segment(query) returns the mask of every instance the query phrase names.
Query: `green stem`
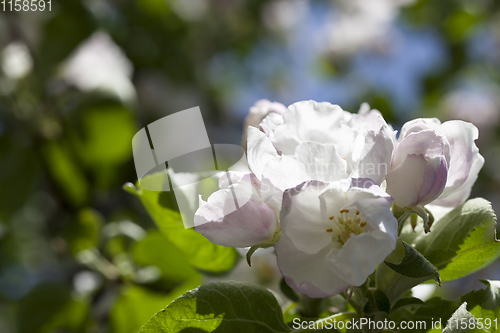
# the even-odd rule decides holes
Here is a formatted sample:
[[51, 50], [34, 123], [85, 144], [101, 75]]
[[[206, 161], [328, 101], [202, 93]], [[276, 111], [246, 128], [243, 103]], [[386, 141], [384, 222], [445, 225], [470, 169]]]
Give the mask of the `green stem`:
[[321, 303], [325, 300], [321, 298], [311, 298], [307, 296], [303, 295], [303, 298], [302, 296], [300, 302], [302, 306], [302, 308], [301, 315], [305, 318], [317, 318], [320, 316], [321, 310]]
[[405, 211], [398, 219], [398, 235], [400, 235], [404, 226], [404, 224], [406, 220], [411, 213], [411, 211]]
[[91, 248], [78, 252], [76, 256], [77, 261], [100, 273], [105, 276], [109, 280], [115, 280], [119, 278], [120, 272], [118, 268], [110, 262], [95, 248]]

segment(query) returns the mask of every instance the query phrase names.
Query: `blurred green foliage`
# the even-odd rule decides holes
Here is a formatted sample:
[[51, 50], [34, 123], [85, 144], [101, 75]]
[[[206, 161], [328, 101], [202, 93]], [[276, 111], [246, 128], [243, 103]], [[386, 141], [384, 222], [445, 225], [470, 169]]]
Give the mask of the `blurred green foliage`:
[[[284, 103], [294, 102], [298, 92], [315, 92], [309, 98], [330, 100], [329, 92], [315, 93], [318, 85], [306, 86], [311, 78], [289, 75], [295, 68], [290, 59], [308, 58], [308, 48], [288, 46], [301, 33], [311, 40], [328, 36], [313, 23], [322, 13], [342, 5], [342, 1], [310, 0], [313, 18], [300, 33], [279, 28], [281, 23], [302, 15], [302, 9], [288, 13], [278, 7], [282, 17], [269, 9], [278, 1], [267, 0], [249, 1], [218, 0], [210, 1], [138, 0], [53, 0], [51, 12], [0, 12], [0, 51], [17, 42], [24, 44], [32, 61], [30, 70], [19, 76], [8, 75], [10, 68], [0, 69], [0, 332], [136, 332], [155, 313], [185, 292], [232, 270], [240, 262], [236, 250], [214, 245], [192, 230], [185, 230], [178, 214], [159, 194], [130, 186], [124, 192], [122, 185], [136, 180], [130, 141], [136, 132], [151, 122], [171, 113], [200, 105], [213, 143], [239, 143], [243, 114], [251, 105], [248, 99], [273, 98]], [[409, 31], [429, 31], [437, 38], [447, 57], [437, 68], [420, 76], [413, 89], [419, 93], [419, 103], [402, 111], [394, 96], [352, 69], [359, 55], [367, 52], [383, 58], [392, 46], [383, 44], [346, 55], [325, 52], [314, 55], [315, 67], [300, 63], [306, 72], [319, 78], [321, 84], [329, 80], [340, 80], [341, 85], [354, 81], [361, 91], [343, 106], [354, 111], [366, 100], [397, 127], [412, 116], [437, 116], [444, 120], [454, 116], [445, 105], [447, 95], [470, 81], [498, 97], [500, 80], [500, 3], [492, 0], [431, 1], [421, 0], [402, 8], [396, 22]], [[480, 147], [488, 163], [474, 191], [496, 203], [500, 176], [498, 172], [499, 125], [492, 120], [481, 131]], [[88, 60], [76, 79], [64, 74], [66, 65], [83, 44], [97, 33], [106, 33], [119, 51], [106, 49], [107, 43], [98, 45], [95, 57]], [[481, 56], [474, 56], [471, 46], [475, 39], [488, 47], [486, 39], [497, 42]], [[259, 281], [273, 281], [272, 268], [255, 264]], [[124, 61], [114, 58], [103, 66], [95, 63], [109, 52], [123, 52]], [[107, 77], [106, 70], [110, 68], [119, 74]]]

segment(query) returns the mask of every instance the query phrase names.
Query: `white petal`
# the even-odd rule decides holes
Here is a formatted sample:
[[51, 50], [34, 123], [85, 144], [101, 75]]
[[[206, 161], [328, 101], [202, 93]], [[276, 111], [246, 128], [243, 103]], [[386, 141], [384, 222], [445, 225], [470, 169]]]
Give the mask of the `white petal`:
[[472, 187], [477, 179], [479, 171], [480, 171], [484, 164], [484, 158], [478, 153], [472, 165], [466, 182], [465, 182], [459, 187], [455, 189], [447, 191], [447, 189], [434, 201], [431, 204], [444, 206], [449, 207], [455, 207], [465, 202], [469, 198], [471, 191]]
[[478, 130], [473, 124], [460, 121], [449, 121], [442, 124], [441, 128], [450, 144], [450, 164], [449, 175], [447, 183], [447, 187], [455, 187], [457, 188], [465, 182], [468, 176], [473, 160], [473, 155], [478, 153], [478, 149], [473, 141], [478, 138]]
[[323, 213], [319, 196], [322, 190], [329, 184], [315, 181], [310, 181], [288, 190], [283, 195], [283, 204], [281, 212], [280, 220], [282, 231], [292, 242], [297, 249], [308, 254], [312, 254], [317, 253], [324, 248], [330, 245], [332, 241], [332, 234], [325, 231], [331, 227], [331, 222], [325, 214], [323, 207]]
[[204, 201], [201, 194], [199, 194], [198, 199], [198, 207], [200, 207], [206, 204], [206, 201]]
[[249, 126], [258, 127], [260, 122], [270, 113], [276, 113], [282, 116], [288, 109], [282, 104], [275, 102], [270, 102], [269, 100], [263, 99], [256, 102], [254, 106], [251, 107], [247, 116], [245, 119], [245, 129]]
[[456, 189], [459, 187], [468, 179], [471, 167], [479, 155], [479, 151], [474, 142], [479, 136], [478, 129], [473, 124], [461, 121], [449, 121], [442, 124], [441, 128], [444, 134], [450, 143], [450, 166], [448, 179], [446, 187], [449, 189]]
[[378, 132], [372, 131], [365, 133], [359, 134], [353, 146], [352, 159], [355, 164], [350, 177], [359, 178], [368, 178], [373, 180], [377, 184], [381, 184], [390, 168], [391, 159], [394, 143], [388, 132], [382, 127]]
[[401, 130], [400, 139], [405, 138], [408, 134], [425, 130], [433, 130], [439, 132], [441, 123], [439, 119], [435, 118], [418, 118], [407, 122], [403, 125]]
[[271, 241], [276, 231], [277, 225], [277, 219], [275, 211], [261, 201], [254, 194], [250, 185], [247, 182], [243, 181], [224, 189], [220, 190], [211, 195], [205, 204], [198, 209], [195, 215], [195, 230], [205, 236], [213, 243], [225, 246], [240, 247], [252, 246]]
[[274, 113], [270, 113], [262, 120], [259, 126], [270, 139], [273, 140], [274, 136], [274, 131], [279, 125], [283, 124], [284, 120], [282, 114]]
[[346, 161], [337, 154], [334, 145], [325, 145], [313, 142], [307, 142], [298, 146], [294, 155], [283, 155], [270, 161], [263, 170], [262, 177], [269, 180], [274, 186], [282, 191], [295, 186], [305, 181], [311, 180], [332, 181], [338, 180], [347, 177], [346, 168]]
[[235, 184], [240, 181], [246, 176], [250, 176], [248, 172], [241, 172], [227, 171], [229, 172], [222, 173], [220, 178], [219, 179], [219, 188], [222, 189], [228, 188], [230, 185]]
[[444, 156], [449, 165], [449, 145], [448, 140], [444, 136], [433, 130], [423, 130], [423, 131], [411, 133], [402, 139], [396, 146], [393, 154], [391, 168], [394, 168], [398, 166], [403, 162], [407, 155], [413, 154], [418, 155], [422, 155], [428, 158], [432, 158], [438, 156]]
[[276, 228], [276, 217], [275, 212], [264, 203], [251, 200], [241, 207], [232, 213], [219, 220], [209, 222], [195, 226], [195, 231], [202, 234], [213, 243], [220, 245], [234, 247], [245, 247], [252, 246], [272, 241]]
[[369, 113], [371, 109], [369, 104], [365, 102], [363, 103], [362, 103], [359, 110], [358, 111], [358, 115], [364, 116]]
[[365, 282], [369, 275], [373, 273], [376, 266], [384, 260], [395, 248], [395, 240], [389, 235], [381, 231], [376, 231], [369, 233], [365, 233], [351, 237], [344, 245], [341, 249], [333, 249], [331, 253], [327, 256], [326, 264], [343, 280], [354, 286], [359, 286]]
[[335, 147], [339, 156], [346, 160], [351, 167], [352, 165], [352, 154], [354, 142], [356, 138], [356, 130], [344, 124], [340, 124], [338, 128], [334, 129], [335, 136], [325, 143], [333, 144]]
[[269, 179], [263, 177], [260, 187], [260, 193], [263, 202], [267, 204], [277, 212], [280, 212], [282, 204], [283, 195], [283, 191], [272, 184]]
[[271, 160], [278, 157], [276, 150], [267, 136], [255, 127], [248, 127], [248, 140], [247, 153], [248, 163], [249, 167], [253, 173], [257, 176], [257, 178], [261, 179], [264, 166]]
[[332, 271], [328, 267], [325, 263], [325, 258], [328, 254], [330, 250], [326, 248], [315, 254], [307, 254], [297, 249], [286, 235], [282, 234], [281, 238], [275, 246], [278, 266], [288, 285], [297, 291], [310, 297], [317, 298], [323, 298], [341, 293], [347, 289], [350, 285], [341, 279]]
[[213, 221], [218, 221], [242, 207], [250, 200], [261, 201], [258, 191], [259, 186], [258, 181], [253, 174], [246, 174], [229, 187], [221, 189], [213, 193], [208, 197], [207, 204], [198, 208], [195, 218], [195, 225], [201, 225], [201, 224]]
[[304, 101], [290, 105], [288, 110], [284, 115], [284, 123], [276, 128], [274, 131], [273, 143], [276, 148], [284, 154], [293, 154], [297, 146], [304, 142], [312, 141], [322, 143], [328, 143], [335, 142], [337, 135], [334, 130], [340, 126], [340, 122], [351, 115], [345, 112], [337, 105], [333, 105], [327, 102], [319, 103], [312, 101]]
[[402, 164], [390, 171], [386, 177], [387, 183], [387, 191], [394, 199], [396, 204], [401, 207], [408, 207], [418, 205], [425, 205], [436, 199], [442, 192], [446, 183], [447, 167], [445, 159], [441, 156], [437, 156], [427, 160], [421, 155], [417, 155], [411, 154], [406, 157]]
[[254, 106], [251, 107], [247, 116], [245, 119], [243, 128], [244, 128], [242, 141], [242, 145], [246, 150], [247, 142], [247, 130], [249, 126], [255, 127], [257, 128], [263, 119], [269, 114], [274, 114], [280, 116], [288, 110], [284, 105], [276, 102], [271, 102], [268, 100], [263, 99], [256, 102]]
[[358, 194], [358, 197], [355, 201], [355, 205], [367, 223], [372, 229], [381, 231], [387, 234], [392, 240], [395, 245], [398, 235], [398, 226], [396, 218], [393, 215], [390, 209], [392, 198], [390, 197], [378, 187], [375, 186], [368, 190], [372, 196], [367, 198], [366, 194], [362, 196]]

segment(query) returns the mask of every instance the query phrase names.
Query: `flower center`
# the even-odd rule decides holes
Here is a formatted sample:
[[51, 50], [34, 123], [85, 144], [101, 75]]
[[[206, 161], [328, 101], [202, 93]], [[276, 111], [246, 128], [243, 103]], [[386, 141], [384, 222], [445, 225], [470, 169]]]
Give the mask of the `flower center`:
[[331, 216], [328, 218], [336, 224], [331, 228], [326, 229], [326, 233], [335, 233], [332, 236], [332, 242], [340, 243], [341, 245], [345, 244], [352, 234], [358, 235], [362, 233], [367, 223], [365, 221], [361, 221], [358, 210], [356, 210], [354, 218], [350, 218], [353, 216], [348, 212], [351, 212], [347, 209], [343, 209], [338, 212], [341, 213], [337, 216]]

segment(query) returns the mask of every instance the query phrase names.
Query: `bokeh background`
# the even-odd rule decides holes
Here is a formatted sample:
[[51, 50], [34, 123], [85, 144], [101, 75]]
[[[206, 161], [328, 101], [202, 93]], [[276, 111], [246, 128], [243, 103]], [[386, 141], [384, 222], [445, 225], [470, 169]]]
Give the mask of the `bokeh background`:
[[[212, 143], [240, 143], [244, 116], [255, 101], [264, 98], [288, 105], [296, 101], [312, 99], [341, 105], [344, 109], [356, 112], [363, 101], [380, 110], [395, 129], [414, 117], [439, 117], [442, 121], [459, 118], [473, 123], [481, 130], [478, 145], [486, 163], [471, 194], [491, 200], [496, 211], [500, 211], [500, 1], [490, 0], [273, 0], [51, 0], [51, 11], [18, 12], [0, 7], [0, 332], [135, 332], [156, 312], [164, 307], [179, 293], [178, 286], [189, 282], [192, 287], [216, 279], [247, 279], [278, 292], [279, 275], [272, 255], [257, 257], [251, 270], [242, 259], [227, 276], [206, 276], [187, 265], [157, 229], [138, 199], [122, 189], [123, 183], [136, 181], [130, 141], [138, 129], [169, 114], [195, 106], [201, 108]], [[500, 279], [500, 268], [497, 262], [485, 270], [440, 288], [428, 287], [421, 296], [426, 298], [433, 292], [452, 297], [478, 287], [476, 277]]]

